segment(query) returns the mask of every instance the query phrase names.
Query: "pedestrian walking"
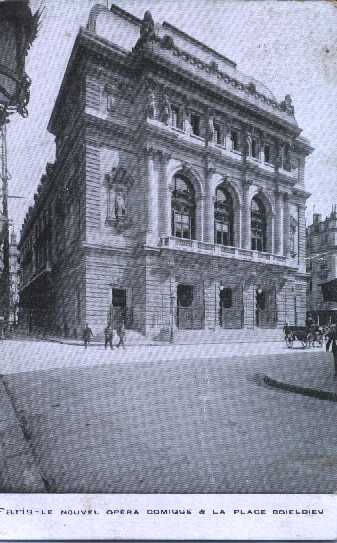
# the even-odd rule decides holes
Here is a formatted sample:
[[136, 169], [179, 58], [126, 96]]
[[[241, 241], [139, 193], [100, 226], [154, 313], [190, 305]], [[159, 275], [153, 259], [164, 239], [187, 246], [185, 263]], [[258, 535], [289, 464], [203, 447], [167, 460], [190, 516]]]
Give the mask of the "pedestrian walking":
[[113, 349], [113, 330], [110, 324], [104, 329], [105, 345], [105, 350], [108, 346], [109, 345], [111, 349], [112, 351]]
[[118, 323], [117, 328], [117, 334], [119, 338], [119, 343], [117, 344], [117, 348], [122, 347], [125, 349], [125, 337], [126, 333], [125, 332], [125, 328], [124, 321], [122, 320]]
[[326, 351], [329, 352], [330, 346], [333, 354], [334, 359], [335, 373], [335, 377], [337, 377], [337, 331], [336, 324], [332, 325], [331, 326], [328, 335], [328, 340], [326, 344]]
[[86, 325], [84, 329], [83, 334], [84, 347], [87, 348], [87, 347], [90, 342], [91, 337], [93, 337], [93, 333], [91, 329], [88, 324], [87, 322]]

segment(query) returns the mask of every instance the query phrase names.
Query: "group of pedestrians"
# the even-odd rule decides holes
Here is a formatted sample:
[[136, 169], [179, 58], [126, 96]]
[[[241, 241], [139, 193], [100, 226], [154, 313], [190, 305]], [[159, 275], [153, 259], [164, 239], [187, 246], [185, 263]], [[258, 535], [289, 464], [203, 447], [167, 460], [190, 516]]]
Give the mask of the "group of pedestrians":
[[[112, 326], [109, 323], [104, 330], [105, 350], [109, 347], [112, 351], [115, 346], [117, 348], [121, 348], [125, 349], [125, 335], [126, 335], [124, 322], [122, 320], [117, 323], [116, 328], [116, 333], [120, 341], [115, 345], [113, 344], [114, 330]], [[93, 332], [87, 323], [84, 329], [83, 334], [84, 347], [87, 348], [93, 336]]]

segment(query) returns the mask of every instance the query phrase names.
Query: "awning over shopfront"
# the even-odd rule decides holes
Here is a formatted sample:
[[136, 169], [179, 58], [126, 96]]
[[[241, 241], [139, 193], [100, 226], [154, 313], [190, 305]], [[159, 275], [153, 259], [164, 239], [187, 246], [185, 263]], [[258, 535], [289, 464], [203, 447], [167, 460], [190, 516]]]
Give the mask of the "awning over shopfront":
[[322, 283], [321, 285], [323, 298], [324, 302], [328, 302], [333, 301], [337, 302], [337, 278], [326, 283]]

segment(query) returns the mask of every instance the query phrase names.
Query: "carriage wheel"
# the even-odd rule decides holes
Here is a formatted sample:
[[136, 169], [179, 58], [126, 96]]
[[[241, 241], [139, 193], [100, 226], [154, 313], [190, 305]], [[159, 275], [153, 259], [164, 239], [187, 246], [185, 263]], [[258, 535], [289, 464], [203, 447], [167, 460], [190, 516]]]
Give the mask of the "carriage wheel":
[[288, 348], [293, 348], [293, 345], [294, 339], [292, 335], [289, 335], [285, 337], [285, 341]]

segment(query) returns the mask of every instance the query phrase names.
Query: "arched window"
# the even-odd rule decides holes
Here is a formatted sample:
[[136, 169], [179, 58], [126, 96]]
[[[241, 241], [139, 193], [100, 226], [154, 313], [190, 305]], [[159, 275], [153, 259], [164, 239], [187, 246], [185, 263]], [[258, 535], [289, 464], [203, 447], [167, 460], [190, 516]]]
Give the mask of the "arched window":
[[184, 177], [180, 175], [176, 175], [174, 178], [174, 183], [172, 195], [172, 235], [176, 237], [187, 239], [195, 239], [195, 194], [191, 183]]
[[256, 197], [254, 197], [251, 204], [251, 246], [252, 250], [262, 251], [262, 252], [266, 251], [266, 212], [265, 207], [260, 199]]
[[214, 208], [215, 242], [217, 244], [228, 246], [233, 245], [233, 201], [231, 196], [228, 191], [220, 187], [216, 191], [216, 198]]

